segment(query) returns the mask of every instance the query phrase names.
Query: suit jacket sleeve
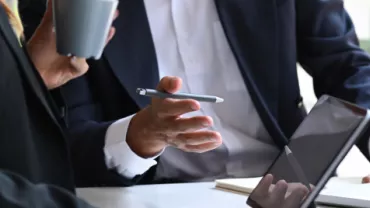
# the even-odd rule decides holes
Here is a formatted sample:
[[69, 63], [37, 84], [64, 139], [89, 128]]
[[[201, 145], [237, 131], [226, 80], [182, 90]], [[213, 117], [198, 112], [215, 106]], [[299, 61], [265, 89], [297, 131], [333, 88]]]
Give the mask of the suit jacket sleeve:
[[104, 150], [106, 133], [109, 126], [116, 120], [108, 121], [104, 118], [103, 110], [100, 102], [92, 92], [91, 86], [87, 79], [87, 75], [86, 75], [72, 81], [62, 88], [62, 93], [67, 106], [67, 113], [68, 132], [71, 145], [72, 161], [76, 170], [76, 180], [77, 186], [128, 186], [136, 184], [143, 177], [139, 176], [132, 179], [125, 178], [115, 170], [109, 170], [107, 165]]
[[[344, 8], [344, 4], [342, 0], [301, 0], [296, 1], [298, 60], [305, 70], [313, 77], [315, 92], [318, 97], [324, 94], [327, 94], [344, 99], [370, 109], [370, 87], [369, 83], [370, 77], [370, 58], [368, 54], [360, 48], [354, 26], [348, 14]], [[359, 141], [358, 145], [362, 152], [369, 158], [368, 139]]]
[[17, 208], [36, 207], [40, 208], [55, 207], [85, 208], [93, 208], [91, 206], [82, 200], [79, 199], [69, 192], [57, 187], [53, 186], [45, 185], [41, 184], [37, 185], [31, 183], [25, 179], [20, 176], [10, 172], [6, 171], [0, 171], [0, 203], [1, 207], [12, 208]]

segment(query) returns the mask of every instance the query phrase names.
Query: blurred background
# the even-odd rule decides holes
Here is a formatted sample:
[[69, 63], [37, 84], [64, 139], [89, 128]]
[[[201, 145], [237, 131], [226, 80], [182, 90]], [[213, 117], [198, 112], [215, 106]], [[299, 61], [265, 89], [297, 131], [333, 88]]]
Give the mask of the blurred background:
[[[354, 23], [356, 30], [358, 36], [360, 40], [361, 47], [366, 50], [370, 53], [370, 0], [344, 0], [345, 6], [351, 17]], [[366, 175], [370, 174], [370, 164], [360, 151], [355, 146], [351, 151], [346, 158], [342, 163], [338, 170], [338, 175], [345, 177], [354, 177]], [[310, 110], [317, 100], [314, 94], [311, 77], [298, 65], [298, 74], [300, 82], [301, 91], [307, 110]]]

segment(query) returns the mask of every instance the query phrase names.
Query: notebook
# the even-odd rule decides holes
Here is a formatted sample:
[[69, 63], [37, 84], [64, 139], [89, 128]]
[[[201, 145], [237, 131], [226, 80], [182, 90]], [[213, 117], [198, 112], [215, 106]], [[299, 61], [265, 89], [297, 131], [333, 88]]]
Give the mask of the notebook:
[[[339, 206], [357, 207], [364, 208], [370, 208], [370, 184], [361, 184], [361, 178], [358, 177], [354, 178], [344, 178], [332, 177], [328, 182], [325, 187], [315, 201], [319, 204]], [[238, 179], [226, 179], [216, 180], [216, 188], [223, 190], [227, 190], [242, 193], [247, 195], [250, 194], [257, 185], [261, 179], [261, 176], [256, 178]]]

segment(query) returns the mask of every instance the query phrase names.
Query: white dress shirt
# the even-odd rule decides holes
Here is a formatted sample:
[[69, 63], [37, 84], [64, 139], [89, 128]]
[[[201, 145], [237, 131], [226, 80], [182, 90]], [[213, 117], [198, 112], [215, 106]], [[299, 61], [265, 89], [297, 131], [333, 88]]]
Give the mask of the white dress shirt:
[[[264, 172], [278, 153], [278, 151], [263, 125], [251, 99], [234, 56], [228, 43], [215, 6], [214, 0], [144, 0], [156, 51], [160, 77], [169, 76], [177, 76], [183, 78], [183, 87], [181, 91], [190, 93], [215, 95], [224, 98], [226, 102], [219, 104], [201, 103], [201, 110], [184, 116], [205, 115], [211, 116], [215, 122], [212, 129], [220, 132], [223, 138], [223, 145], [215, 150], [203, 154], [189, 153], [170, 147], [166, 148], [161, 154], [160, 161], [157, 168], [156, 175], [157, 179], [171, 178], [196, 181], [205, 181], [223, 177], [244, 177], [260, 175]], [[111, 168], [117, 168], [120, 174], [130, 178], [143, 173], [156, 163], [155, 158], [145, 159], [138, 156], [130, 149], [125, 140], [127, 130], [131, 117], [120, 119], [107, 130], [105, 152], [107, 159], [107, 165]]]

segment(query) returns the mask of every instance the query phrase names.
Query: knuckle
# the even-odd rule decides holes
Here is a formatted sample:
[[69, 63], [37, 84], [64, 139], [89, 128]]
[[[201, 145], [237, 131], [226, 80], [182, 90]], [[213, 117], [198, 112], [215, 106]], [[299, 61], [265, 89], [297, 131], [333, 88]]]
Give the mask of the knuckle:
[[170, 136], [168, 138], [167, 136], [166, 143], [179, 149], [185, 149], [186, 145], [185, 145], [180, 141], [174, 137]]
[[191, 144], [191, 136], [187, 134], [179, 134], [177, 137], [177, 139], [183, 143], [183, 144], [187, 145]]
[[157, 137], [166, 142], [167, 143], [171, 143], [172, 141], [171, 137], [167, 134], [163, 132], [158, 131], [160, 132], [156, 132]]
[[155, 111], [154, 113], [154, 117], [156, 121], [160, 121], [162, 117], [163, 118], [166, 117], [166, 113], [162, 111]]
[[148, 108], [150, 116], [150, 117], [153, 121], [157, 123], [159, 121], [160, 121], [163, 116], [162, 113], [163, 115], [162, 111], [161, 111], [156, 107], [154, 105], [150, 105]]
[[175, 129], [179, 132], [187, 132], [188, 128], [189, 129], [187, 125], [182, 122], [176, 122], [174, 123]]

